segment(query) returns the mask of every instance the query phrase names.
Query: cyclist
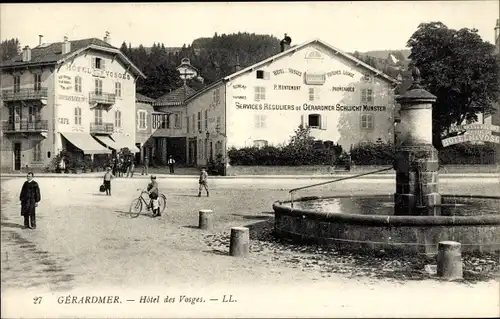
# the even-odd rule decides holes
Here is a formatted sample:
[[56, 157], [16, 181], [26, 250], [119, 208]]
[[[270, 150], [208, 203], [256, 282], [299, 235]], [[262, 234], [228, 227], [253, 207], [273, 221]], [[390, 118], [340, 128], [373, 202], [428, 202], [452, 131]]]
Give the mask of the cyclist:
[[161, 216], [159, 204], [158, 202], [159, 190], [158, 184], [156, 180], [156, 176], [155, 175], [151, 175], [150, 180], [151, 178], [151, 182], [148, 184], [147, 191], [149, 193], [149, 197], [151, 200], [148, 209], [148, 211], [151, 207], [153, 212], [153, 217]]

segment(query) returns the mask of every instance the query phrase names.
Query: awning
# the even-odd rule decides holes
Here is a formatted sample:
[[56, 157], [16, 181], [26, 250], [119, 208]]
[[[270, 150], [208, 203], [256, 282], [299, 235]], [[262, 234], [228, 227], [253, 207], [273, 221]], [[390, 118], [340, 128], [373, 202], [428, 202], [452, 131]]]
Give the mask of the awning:
[[111, 135], [111, 139], [114, 140], [115, 144], [118, 149], [116, 150], [119, 150], [126, 147], [127, 148], [132, 152], [135, 153], [140, 151], [138, 147], [135, 145], [134, 140], [125, 136], [120, 135], [116, 134], [112, 134], [114, 135]]
[[83, 151], [84, 154], [107, 154], [111, 153], [111, 151], [98, 143], [90, 134], [82, 133], [61, 133], [62, 136], [66, 138], [69, 142], [78, 148]]
[[106, 135], [102, 135], [104, 136], [94, 136], [95, 138], [108, 147], [113, 148], [111, 149], [120, 151], [120, 147], [116, 144], [116, 142], [111, 139], [110, 136]]

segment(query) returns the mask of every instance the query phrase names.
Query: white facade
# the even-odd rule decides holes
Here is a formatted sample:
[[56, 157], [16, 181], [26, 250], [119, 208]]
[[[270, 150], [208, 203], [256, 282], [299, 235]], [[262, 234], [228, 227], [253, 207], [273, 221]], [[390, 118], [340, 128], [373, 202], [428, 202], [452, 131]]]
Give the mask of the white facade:
[[[310, 126], [312, 134], [316, 139], [340, 144], [347, 152], [351, 146], [359, 143], [380, 141], [393, 142], [394, 132], [395, 101], [393, 91], [396, 81], [350, 56], [316, 39], [288, 50], [253, 66], [240, 71], [198, 93], [188, 100], [188, 117], [197, 119], [200, 112], [202, 123], [205, 119], [204, 113], [207, 109], [209, 124], [220, 118], [219, 131], [225, 135], [217, 134], [217, 141], [224, 143], [223, 150], [254, 146], [287, 144], [299, 125]], [[202, 135], [208, 132], [211, 137], [215, 130], [213, 125], [206, 128], [203, 124], [200, 131], [197, 126], [198, 152], [206, 153]], [[204, 165], [206, 160], [202, 157], [198, 157], [198, 165]], [[214, 96], [218, 95], [220, 104], [216, 104]]]

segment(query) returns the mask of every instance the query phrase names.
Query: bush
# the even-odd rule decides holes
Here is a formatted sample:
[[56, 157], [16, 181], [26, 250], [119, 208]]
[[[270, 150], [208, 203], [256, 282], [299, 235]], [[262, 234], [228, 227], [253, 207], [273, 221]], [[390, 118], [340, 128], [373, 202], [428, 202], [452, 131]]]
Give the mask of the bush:
[[392, 165], [394, 156], [394, 145], [390, 143], [383, 143], [379, 142], [375, 144], [374, 143], [360, 144], [351, 149], [350, 153], [352, 162], [357, 165]]
[[444, 165], [447, 164], [494, 164], [495, 160], [495, 149], [496, 145], [494, 143], [486, 142], [483, 144], [479, 144], [465, 143], [455, 144], [442, 149], [439, 152], [439, 156], [440, 164]]

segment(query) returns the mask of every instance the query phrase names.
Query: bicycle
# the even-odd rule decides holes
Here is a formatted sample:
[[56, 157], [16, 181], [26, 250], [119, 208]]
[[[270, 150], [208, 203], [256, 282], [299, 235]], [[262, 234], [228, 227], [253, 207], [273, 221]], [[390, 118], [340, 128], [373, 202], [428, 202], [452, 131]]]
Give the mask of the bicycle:
[[[133, 199], [131, 204], [129, 208], [129, 212], [131, 216], [131, 217], [135, 218], [139, 216], [141, 214], [143, 207], [143, 205], [149, 209], [147, 210], [151, 209], [149, 201], [151, 200], [149, 199], [144, 199], [143, 194], [149, 194], [148, 192], [142, 189], [137, 189], [137, 191], [141, 191], [141, 192], [137, 198]], [[158, 204], [160, 209], [160, 213], [163, 213], [166, 208], [166, 197], [163, 193], [158, 196]]]

